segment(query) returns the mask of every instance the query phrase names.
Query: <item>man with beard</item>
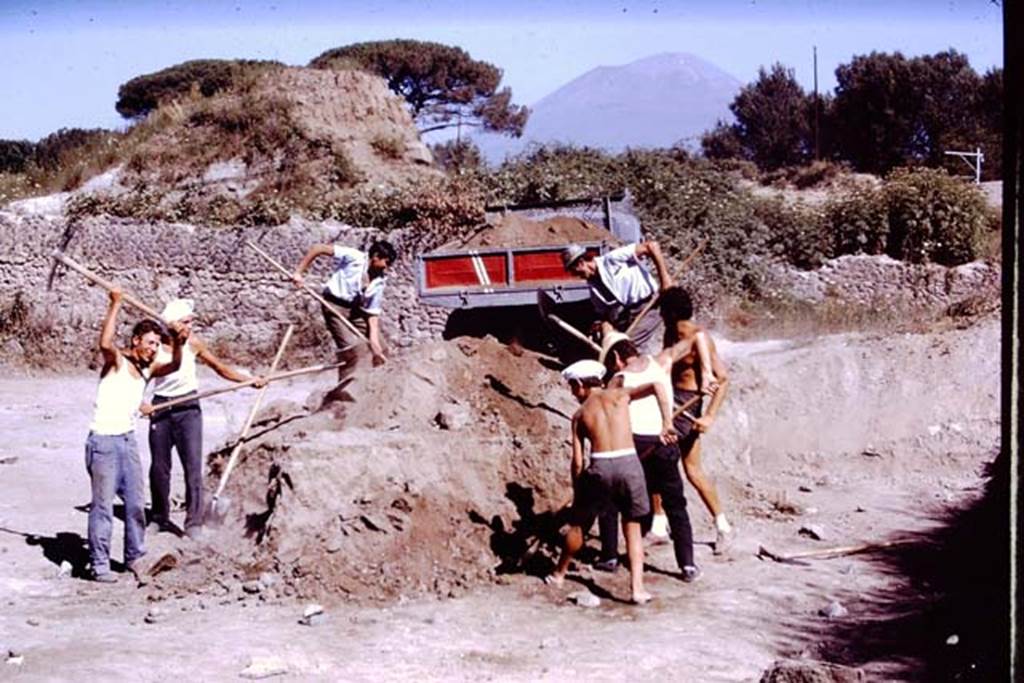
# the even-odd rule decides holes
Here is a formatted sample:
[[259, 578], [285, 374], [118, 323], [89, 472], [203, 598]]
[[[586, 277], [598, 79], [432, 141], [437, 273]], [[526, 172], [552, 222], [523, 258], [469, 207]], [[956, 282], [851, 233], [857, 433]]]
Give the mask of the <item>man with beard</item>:
[[162, 327], [154, 320], [141, 320], [132, 330], [129, 349], [118, 349], [115, 341], [116, 319], [122, 300], [121, 290], [113, 289], [109, 293], [110, 300], [99, 343], [103, 361], [91, 425], [85, 448], [85, 464], [90, 477], [92, 493], [88, 522], [88, 546], [94, 580], [105, 583], [117, 581], [110, 569], [110, 543], [113, 525], [113, 506], [115, 494], [123, 499], [125, 511], [124, 561], [127, 568], [135, 574], [135, 563], [144, 555], [145, 503], [143, 475], [134, 432], [136, 416], [140, 408], [146, 383], [150, 377], [163, 376], [178, 369], [181, 358], [181, 347], [188, 335], [178, 324], [172, 325], [172, 358], [168, 364], [152, 365], [161, 342]]

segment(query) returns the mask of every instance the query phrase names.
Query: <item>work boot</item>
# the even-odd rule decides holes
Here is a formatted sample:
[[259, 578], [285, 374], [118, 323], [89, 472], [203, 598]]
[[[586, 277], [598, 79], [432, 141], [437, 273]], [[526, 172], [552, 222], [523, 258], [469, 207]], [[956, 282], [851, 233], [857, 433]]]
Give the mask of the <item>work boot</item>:
[[94, 572], [92, 575], [92, 581], [100, 583], [116, 583], [118, 579], [112, 572], [108, 571], [100, 574]]
[[601, 559], [593, 564], [593, 568], [598, 571], [613, 573], [617, 570], [619, 563], [617, 557], [611, 557], [613, 558]]
[[681, 580], [686, 583], [692, 583], [697, 581], [701, 577], [702, 573], [700, 569], [693, 565], [687, 565], [682, 568], [681, 576]]
[[716, 537], [713, 550], [713, 555], [720, 556], [727, 554], [735, 538], [735, 530], [731, 528], [727, 530], [719, 527], [716, 531]]

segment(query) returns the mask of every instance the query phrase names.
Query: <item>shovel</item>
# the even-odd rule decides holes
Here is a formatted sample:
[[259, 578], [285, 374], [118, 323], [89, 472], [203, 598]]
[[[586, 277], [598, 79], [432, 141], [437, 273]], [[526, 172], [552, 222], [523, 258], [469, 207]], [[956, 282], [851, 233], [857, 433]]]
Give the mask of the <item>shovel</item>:
[[[221, 475], [217, 488], [210, 502], [206, 515], [206, 520], [216, 525], [223, 523], [231, 504], [231, 499], [223, 495], [227, 481], [237, 462], [243, 444], [246, 438], [269, 385], [265, 385], [259, 389], [256, 398], [236, 443], [232, 450], [224, 470]], [[270, 370], [271, 376], [275, 372], [293, 332], [294, 326], [289, 324], [283, 337], [273, 361]]]
[[583, 333], [554, 314], [555, 302], [549, 294], [542, 289], [537, 289], [537, 296], [538, 307], [541, 315], [544, 320], [552, 323], [567, 333], [586, 344], [600, 355], [601, 347]]

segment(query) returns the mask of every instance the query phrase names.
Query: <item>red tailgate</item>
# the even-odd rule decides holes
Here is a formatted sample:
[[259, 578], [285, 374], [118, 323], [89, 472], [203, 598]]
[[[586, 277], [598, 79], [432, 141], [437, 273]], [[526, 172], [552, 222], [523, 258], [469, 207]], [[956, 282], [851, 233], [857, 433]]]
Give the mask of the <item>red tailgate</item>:
[[506, 287], [508, 276], [504, 254], [480, 255], [464, 255], [434, 256], [424, 262], [426, 285], [428, 289], [452, 287]]

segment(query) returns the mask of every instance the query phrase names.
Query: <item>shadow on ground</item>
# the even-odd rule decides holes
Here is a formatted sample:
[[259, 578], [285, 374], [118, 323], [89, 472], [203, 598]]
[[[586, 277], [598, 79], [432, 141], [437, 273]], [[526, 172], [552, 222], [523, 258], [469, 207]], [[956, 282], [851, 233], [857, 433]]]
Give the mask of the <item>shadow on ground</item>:
[[951, 681], [1005, 681], [1009, 663], [1009, 458], [1003, 453], [988, 464], [986, 488], [967, 508], [949, 511], [944, 522], [933, 531], [912, 535], [910, 543], [876, 553], [867, 559], [875, 569], [892, 578], [889, 589], [860, 597], [864, 609], [836, 622], [821, 642], [820, 634], [808, 637], [819, 640], [820, 658], [856, 667], [873, 662], [887, 662], [885, 676], [905, 680]]

